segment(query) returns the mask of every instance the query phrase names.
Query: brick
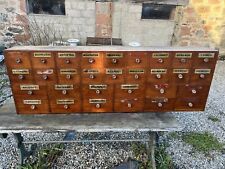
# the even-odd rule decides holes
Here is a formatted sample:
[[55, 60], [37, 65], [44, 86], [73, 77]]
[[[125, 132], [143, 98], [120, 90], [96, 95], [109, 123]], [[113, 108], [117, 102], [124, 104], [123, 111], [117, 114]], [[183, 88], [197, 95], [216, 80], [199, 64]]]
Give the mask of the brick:
[[94, 10], [95, 10], [95, 1], [87, 1], [86, 4], [86, 10], [91, 10], [89, 9]]
[[92, 17], [95, 16], [95, 11], [93, 10], [82, 10], [81, 13], [82, 17], [90, 18], [94, 18]]
[[196, 4], [201, 3], [204, 1], [202, 0], [191, 0], [191, 4], [195, 4], [198, 3]]
[[187, 36], [191, 34], [191, 28], [187, 26], [182, 26], [180, 32], [181, 30], [180, 35], [183, 36]]
[[210, 6], [201, 6], [197, 8], [197, 12], [201, 14], [204, 13], [209, 13], [210, 11]]
[[221, 0], [208, 0], [208, 3], [214, 5], [212, 4], [217, 4], [221, 3]]

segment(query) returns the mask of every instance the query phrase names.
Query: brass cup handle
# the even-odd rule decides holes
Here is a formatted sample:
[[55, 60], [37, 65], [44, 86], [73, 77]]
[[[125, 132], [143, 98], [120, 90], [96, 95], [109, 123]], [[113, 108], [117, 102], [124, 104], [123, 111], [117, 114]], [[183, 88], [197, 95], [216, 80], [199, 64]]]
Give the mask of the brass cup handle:
[[71, 75], [67, 74], [69, 75], [66, 75], [66, 79], [71, 79]]
[[92, 74], [90, 74], [89, 77], [90, 79], [94, 79], [96, 77]]
[[65, 95], [67, 94], [67, 90], [62, 90], [62, 94]]
[[118, 77], [116, 75], [112, 75], [112, 79], [116, 79]]
[[209, 62], [209, 59], [208, 58], [204, 58], [203, 60], [205, 63]]
[[178, 74], [178, 78], [181, 79], [183, 79], [183, 74]]
[[68, 60], [67, 58], [65, 61], [66, 64], [69, 64], [70, 62], [69, 58]]
[[102, 92], [100, 90], [96, 90], [96, 94], [100, 94]]
[[159, 107], [163, 107], [163, 104], [159, 102], [160, 103], [157, 103], [158, 108]]
[[48, 76], [46, 75], [44, 75], [41, 77], [45, 80], [49, 79], [48, 78]]
[[156, 78], [159, 79], [161, 78], [161, 74], [156, 74]]
[[203, 74], [201, 74], [198, 76], [202, 79], [206, 78], [205, 77], [205, 75]]
[[18, 78], [19, 79], [21, 80], [24, 79], [24, 75], [19, 75]]
[[17, 64], [21, 63], [21, 59], [19, 58], [17, 58], [16, 61]]
[[117, 63], [117, 59], [112, 59], [112, 63], [115, 64]]
[[70, 107], [68, 105], [64, 105], [64, 109], [68, 109]]
[[91, 58], [87, 61], [90, 63], [94, 63], [96, 61], [92, 58]]
[[101, 105], [100, 104], [96, 104], [95, 107], [97, 108], [101, 108]]
[[140, 62], [141, 64], [141, 60], [138, 58], [136, 58], [135, 62], [139, 64]]
[[189, 107], [193, 107], [193, 103], [189, 102], [188, 105]]
[[33, 110], [37, 108], [36, 107], [35, 105], [31, 105], [31, 107], [29, 107]]
[[45, 59], [41, 59], [42, 64], [43, 63], [46, 63], [48, 61]]
[[31, 91], [30, 89], [27, 93], [28, 95], [32, 95], [33, 93], [32, 89]]

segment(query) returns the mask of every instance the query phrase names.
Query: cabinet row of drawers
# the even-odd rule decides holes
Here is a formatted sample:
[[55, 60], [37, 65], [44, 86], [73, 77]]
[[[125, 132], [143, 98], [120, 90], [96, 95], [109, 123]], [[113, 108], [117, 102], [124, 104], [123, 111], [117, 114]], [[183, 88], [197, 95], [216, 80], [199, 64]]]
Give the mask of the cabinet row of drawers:
[[13, 90], [15, 99], [18, 104], [17, 109], [18, 112], [29, 113], [34, 113], [39, 112], [48, 113], [52, 112], [55, 113], [90, 112], [129, 112], [148, 111], [152, 111], [197, 110], [203, 110], [204, 108], [209, 89], [209, 86], [189, 85], [179, 86], [166, 84], [158, 85], [149, 83], [147, 86], [140, 84], [94, 84], [84, 85], [72, 84], [42, 85], [14, 85]]
[[115, 52], [111, 53], [103, 52], [56, 52], [10, 52], [7, 56], [11, 63], [9, 66], [15, 68], [21, 68], [21, 67], [29, 69], [31, 67], [35, 69], [46, 68], [55, 68], [53, 67], [62, 68], [105, 68], [103, 67], [110, 68], [149, 68], [147, 67], [156, 68], [172, 68], [170, 67], [179, 68], [209, 68], [213, 67], [217, 59], [215, 51], [210, 53], [204, 52], [187, 52], [182, 52]]

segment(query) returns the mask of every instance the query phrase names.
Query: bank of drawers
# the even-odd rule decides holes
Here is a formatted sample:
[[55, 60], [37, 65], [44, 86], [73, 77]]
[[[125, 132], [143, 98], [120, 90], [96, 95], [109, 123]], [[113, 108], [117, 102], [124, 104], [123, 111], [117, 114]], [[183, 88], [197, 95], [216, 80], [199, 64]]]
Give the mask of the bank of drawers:
[[15, 51], [8, 49], [5, 54], [8, 72], [12, 86], [17, 112], [22, 114], [51, 113], [101, 112], [156, 112], [179, 111], [199, 111], [204, 110], [218, 55], [218, 51], [162, 51], [115, 51], [104, 52], [94, 51], [55, 51], [57, 50], [49, 51], [42, 50], [34, 51]]

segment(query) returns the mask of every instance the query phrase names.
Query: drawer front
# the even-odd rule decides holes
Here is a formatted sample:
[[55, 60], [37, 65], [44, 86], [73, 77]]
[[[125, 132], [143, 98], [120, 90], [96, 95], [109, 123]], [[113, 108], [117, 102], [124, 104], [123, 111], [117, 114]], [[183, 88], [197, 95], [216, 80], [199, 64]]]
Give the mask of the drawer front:
[[104, 81], [108, 83], [124, 83], [125, 81], [125, 70], [123, 69], [106, 69], [105, 72], [105, 76]]
[[85, 69], [90, 68], [103, 68], [104, 66], [103, 60], [102, 53], [98, 52], [85, 52], [81, 53], [81, 68]]
[[28, 52], [7, 52], [5, 57], [6, 59], [6, 63], [8, 68], [12, 68], [16, 69], [23, 68], [27, 68], [27, 69], [31, 68], [30, 55]]
[[147, 52], [129, 52], [128, 55], [127, 60], [126, 58], [127, 63], [127, 67], [130, 68], [146, 68], [147, 64]]
[[207, 98], [200, 98], [197, 97], [193, 98], [178, 98], [176, 101], [175, 106], [175, 110], [178, 111], [204, 111], [205, 106]]
[[73, 97], [77, 99], [80, 99], [80, 85], [78, 84], [55, 84], [53, 85], [48, 85], [48, 92], [51, 99], [55, 99], [56, 97], [60, 98], [65, 97], [63, 98], [69, 97]]
[[120, 52], [108, 52], [104, 53], [104, 59], [105, 67], [108, 68], [119, 68], [124, 67], [126, 62], [126, 58], [125, 55], [127, 54]]
[[83, 112], [97, 112], [95, 113], [100, 112], [113, 112], [113, 106], [112, 99], [100, 98], [84, 98], [83, 101]]
[[203, 68], [214, 68], [215, 65], [218, 58], [218, 53], [214, 52], [198, 52], [200, 53], [196, 53], [196, 58], [195, 56], [193, 67], [196, 68], [200, 67]]
[[36, 99], [34, 98], [40, 97], [44, 99], [47, 99], [47, 87], [44, 85], [28, 84], [14, 84], [13, 86], [12, 84], [12, 89], [15, 96], [19, 97], [23, 97], [31, 99]]
[[15, 84], [16, 83], [26, 84], [33, 83], [33, 78], [31, 69], [8, 69], [8, 74], [10, 78], [11, 82], [11, 83]]
[[57, 52], [56, 55], [56, 63], [58, 68], [67, 68], [69, 67], [74, 68], [78, 68], [80, 66], [79, 62], [80, 64], [81, 53], [75, 52]]
[[183, 86], [180, 86], [178, 89], [178, 95], [176, 95], [180, 98], [191, 97], [207, 97], [209, 92], [210, 86], [206, 85], [191, 85], [187, 84]]
[[35, 77], [36, 84], [43, 85], [49, 84], [53, 84], [57, 82], [56, 78], [56, 74], [55, 69], [34, 69], [34, 79]]
[[161, 68], [159, 69], [152, 69], [148, 70], [149, 72], [147, 74], [147, 80], [148, 82], [157, 83], [165, 83], [169, 81], [170, 71], [169, 69], [165, 69]]
[[139, 112], [143, 111], [144, 101], [144, 99], [142, 98], [130, 98], [126, 99], [122, 98], [116, 98], [114, 102], [114, 111], [117, 112]]
[[84, 97], [89, 96], [87, 97], [93, 98], [91, 97], [95, 98], [99, 98], [106, 97], [111, 99], [112, 101], [113, 97], [114, 89], [112, 84], [86, 84], [82, 85], [82, 92]]
[[58, 78], [59, 83], [79, 83], [80, 81], [80, 72], [78, 72], [79, 70], [72, 68], [68, 68], [66, 69], [59, 69], [57, 70]]
[[174, 55], [172, 62], [174, 64], [172, 64], [174, 68], [178, 67], [187, 68], [191, 68], [192, 64], [193, 53], [191, 52], [175, 52]]
[[162, 51], [160, 52], [154, 52], [150, 53], [148, 57], [149, 57], [148, 64], [151, 68], [155, 67], [153, 68], [166, 68], [170, 67], [171, 63], [171, 59], [172, 57], [171, 53], [167, 52], [162, 52]]
[[162, 97], [171, 98], [175, 98], [176, 96], [177, 86], [173, 84], [161, 84], [147, 83], [146, 90], [146, 96], [151, 98]]
[[31, 56], [32, 55], [31, 59], [32, 57], [32, 62], [33, 68], [38, 68], [36, 69], [43, 68], [54, 68], [55, 66], [54, 56], [53, 52], [32, 52]]
[[100, 69], [83, 69], [82, 72], [82, 82], [83, 84], [96, 83], [102, 83], [104, 79], [103, 80], [104, 76], [104, 72], [105, 74], [104, 70]]
[[127, 70], [126, 75], [125, 82], [128, 83], [144, 83], [146, 80], [146, 70], [141, 68], [139, 69], [136, 68], [132, 69], [131, 68]]
[[199, 68], [201, 69], [194, 69], [192, 70], [192, 74], [190, 80], [192, 83], [196, 83], [203, 84], [210, 83], [212, 80], [213, 75], [214, 71], [213, 69], [203, 69]]
[[54, 113], [70, 113], [81, 112], [81, 103], [80, 99], [68, 98], [59, 98], [55, 99], [51, 99], [50, 104], [51, 112]]
[[140, 97], [144, 95], [145, 87], [143, 84], [116, 84], [115, 87], [115, 98], [123, 97], [127, 98], [125, 97]]
[[167, 98], [164, 97], [160, 98], [150, 98], [148, 96], [145, 100], [145, 101], [144, 111], [146, 112], [150, 111], [151, 112], [159, 111], [162, 112], [169, 111], [173, 111], [174, 109], [175, 99]]
[[15, 100], [17, 112], [19, 114], [45, 114], [50, 112], [49, 109], [49, 104], [48, 100], [44, 99], [37, 98], [35, 99], [23, 98], [19, 97], [15, 97]]
[[191, 69], [183, 69], [178, 68], [171, 70], [173, 71], [172, 74], [172, 79], [173, 83], [178, 84], [184, 84], [189, 83], [191, 71]]

